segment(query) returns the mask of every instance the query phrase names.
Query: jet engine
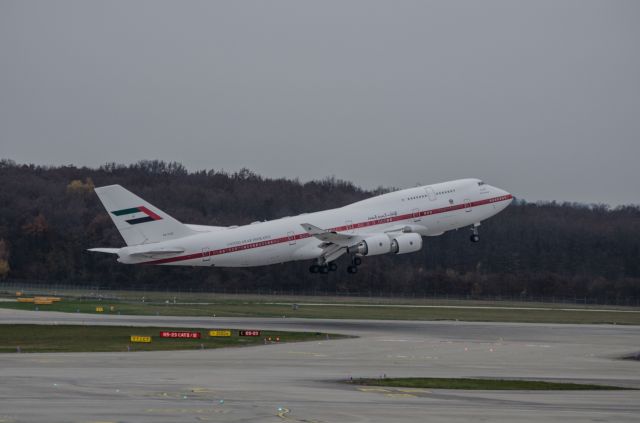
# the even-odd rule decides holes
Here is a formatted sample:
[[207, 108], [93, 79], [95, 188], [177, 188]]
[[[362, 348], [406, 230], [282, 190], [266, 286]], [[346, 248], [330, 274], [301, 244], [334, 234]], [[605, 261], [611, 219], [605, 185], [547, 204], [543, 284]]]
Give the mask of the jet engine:
[[422, 238], [420, 234], [416, 233], [409, 233], [407, 234], [403, 234], [396, 237], [391, 241], [391, 252], [397, 254], [401, 254], [410, 253], [418, 251], [422, 248]]
[[351, 247], [349, 252], [358, 254], [364, 256], [370, 256], [384, 254], [391, 252], [391, 241], [388, 236], [384, 234], [380, 234], [369, 237], [359, 243], [355, 247]]

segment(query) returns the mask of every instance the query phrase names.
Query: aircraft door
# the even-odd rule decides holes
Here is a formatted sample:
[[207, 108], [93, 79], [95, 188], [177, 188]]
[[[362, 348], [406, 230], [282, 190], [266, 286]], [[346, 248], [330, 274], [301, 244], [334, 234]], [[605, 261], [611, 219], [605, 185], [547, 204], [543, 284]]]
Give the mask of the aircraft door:
[[345, 222], [345, 231], [350, 234], [353, 233], [354, 228], [352, 220], [348, 220], [346, 221]]
[[289, 231], [287, 234], [288, 242], [289, 240], [289, 245], [294, 245], [296, 244], [296, 240], [295, 235], [293, 231]]
[[205, 262], [209, 262], [210, 260], [210, 254], [211, 252], [209, 247], [204, 247], [206, 248], [202, 248], [202, 261]]
[[465, 212], [471, 212], [472, 210], [472, 205], [470, 199], [464, 199], [464, 206]]
[[414, 222], [419, 222], [422, 220], [420, 214], [420, 212], [418, 208], [414, 208], [413, 210], [412, 208], [412, 217]]

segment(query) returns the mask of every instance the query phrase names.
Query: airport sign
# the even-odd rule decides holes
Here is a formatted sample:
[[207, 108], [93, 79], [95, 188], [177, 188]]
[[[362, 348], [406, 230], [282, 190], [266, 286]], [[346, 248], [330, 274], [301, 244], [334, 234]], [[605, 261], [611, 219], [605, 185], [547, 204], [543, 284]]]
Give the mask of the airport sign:
[[177, 339], [175, 338], [184, 339], [201, 339], [201, 332], [175, 331], [160, 331], [160, 338], [170, 338]]
[[239, 336], [260, 336], [261, 332], [258, 330], [240, 330], [239, 332]]
[[232, 335], [231, 330], [210, 330], [209, 332], [209, 336], [212, 337], [229, 337]]
[[144, 343], [148, 343], [152, 342], [152, 340], [151, 336], [145, 336], [131, 335], [130, 340], [132, 342]]

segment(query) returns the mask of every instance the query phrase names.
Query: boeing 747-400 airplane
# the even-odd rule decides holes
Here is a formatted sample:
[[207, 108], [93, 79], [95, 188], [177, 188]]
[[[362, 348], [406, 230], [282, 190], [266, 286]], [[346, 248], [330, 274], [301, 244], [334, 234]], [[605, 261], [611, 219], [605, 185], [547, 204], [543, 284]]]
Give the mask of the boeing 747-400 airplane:
[[120, 248], [93, 248], [89, 251], [117, 254], [120, 263], [140, 264], [235, 267], [259, 266], [298, 260], [314, 260], [309, 269], [312, 273], [326, 273], [337, 270], [336, 259], [345, 254], [351, 257], [348, 273], [356, 273], [363, 257], [384, 254], [402, 254], [420, 251], [424, 236], [439, 236], [447, 231], [469, 226], [471, 230], [470, 241], [479, 242], [478, 229], [480, 222], [500, 212], [510, 204], [513, 198], [508, 192], [489, 185], [478, 179], [462, 179], [453, 181], [401, 190], [370, 198], [338, 208], [241, 226], [224, 227], [183, 224], [119, 185], [113, 185], [96, 188], [96, 193], [128, 246]]

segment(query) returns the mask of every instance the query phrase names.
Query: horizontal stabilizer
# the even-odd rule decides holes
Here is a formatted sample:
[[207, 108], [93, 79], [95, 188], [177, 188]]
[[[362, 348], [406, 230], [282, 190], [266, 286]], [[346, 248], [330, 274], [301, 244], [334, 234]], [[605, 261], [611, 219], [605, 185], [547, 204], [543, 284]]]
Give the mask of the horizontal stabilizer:
[[112, 254], [118, 254], [120, 250], [120, 248], [92, 248], [87, 250], [93, 252], [98, 252]]
[[186, 250], [179, 248], [159, 248], [155, 249], [149, 249], [140, 251], [136, 251], [129, 254], [131, 256], [138, 256], [161, 255], [167, 255], [183, 253]]

